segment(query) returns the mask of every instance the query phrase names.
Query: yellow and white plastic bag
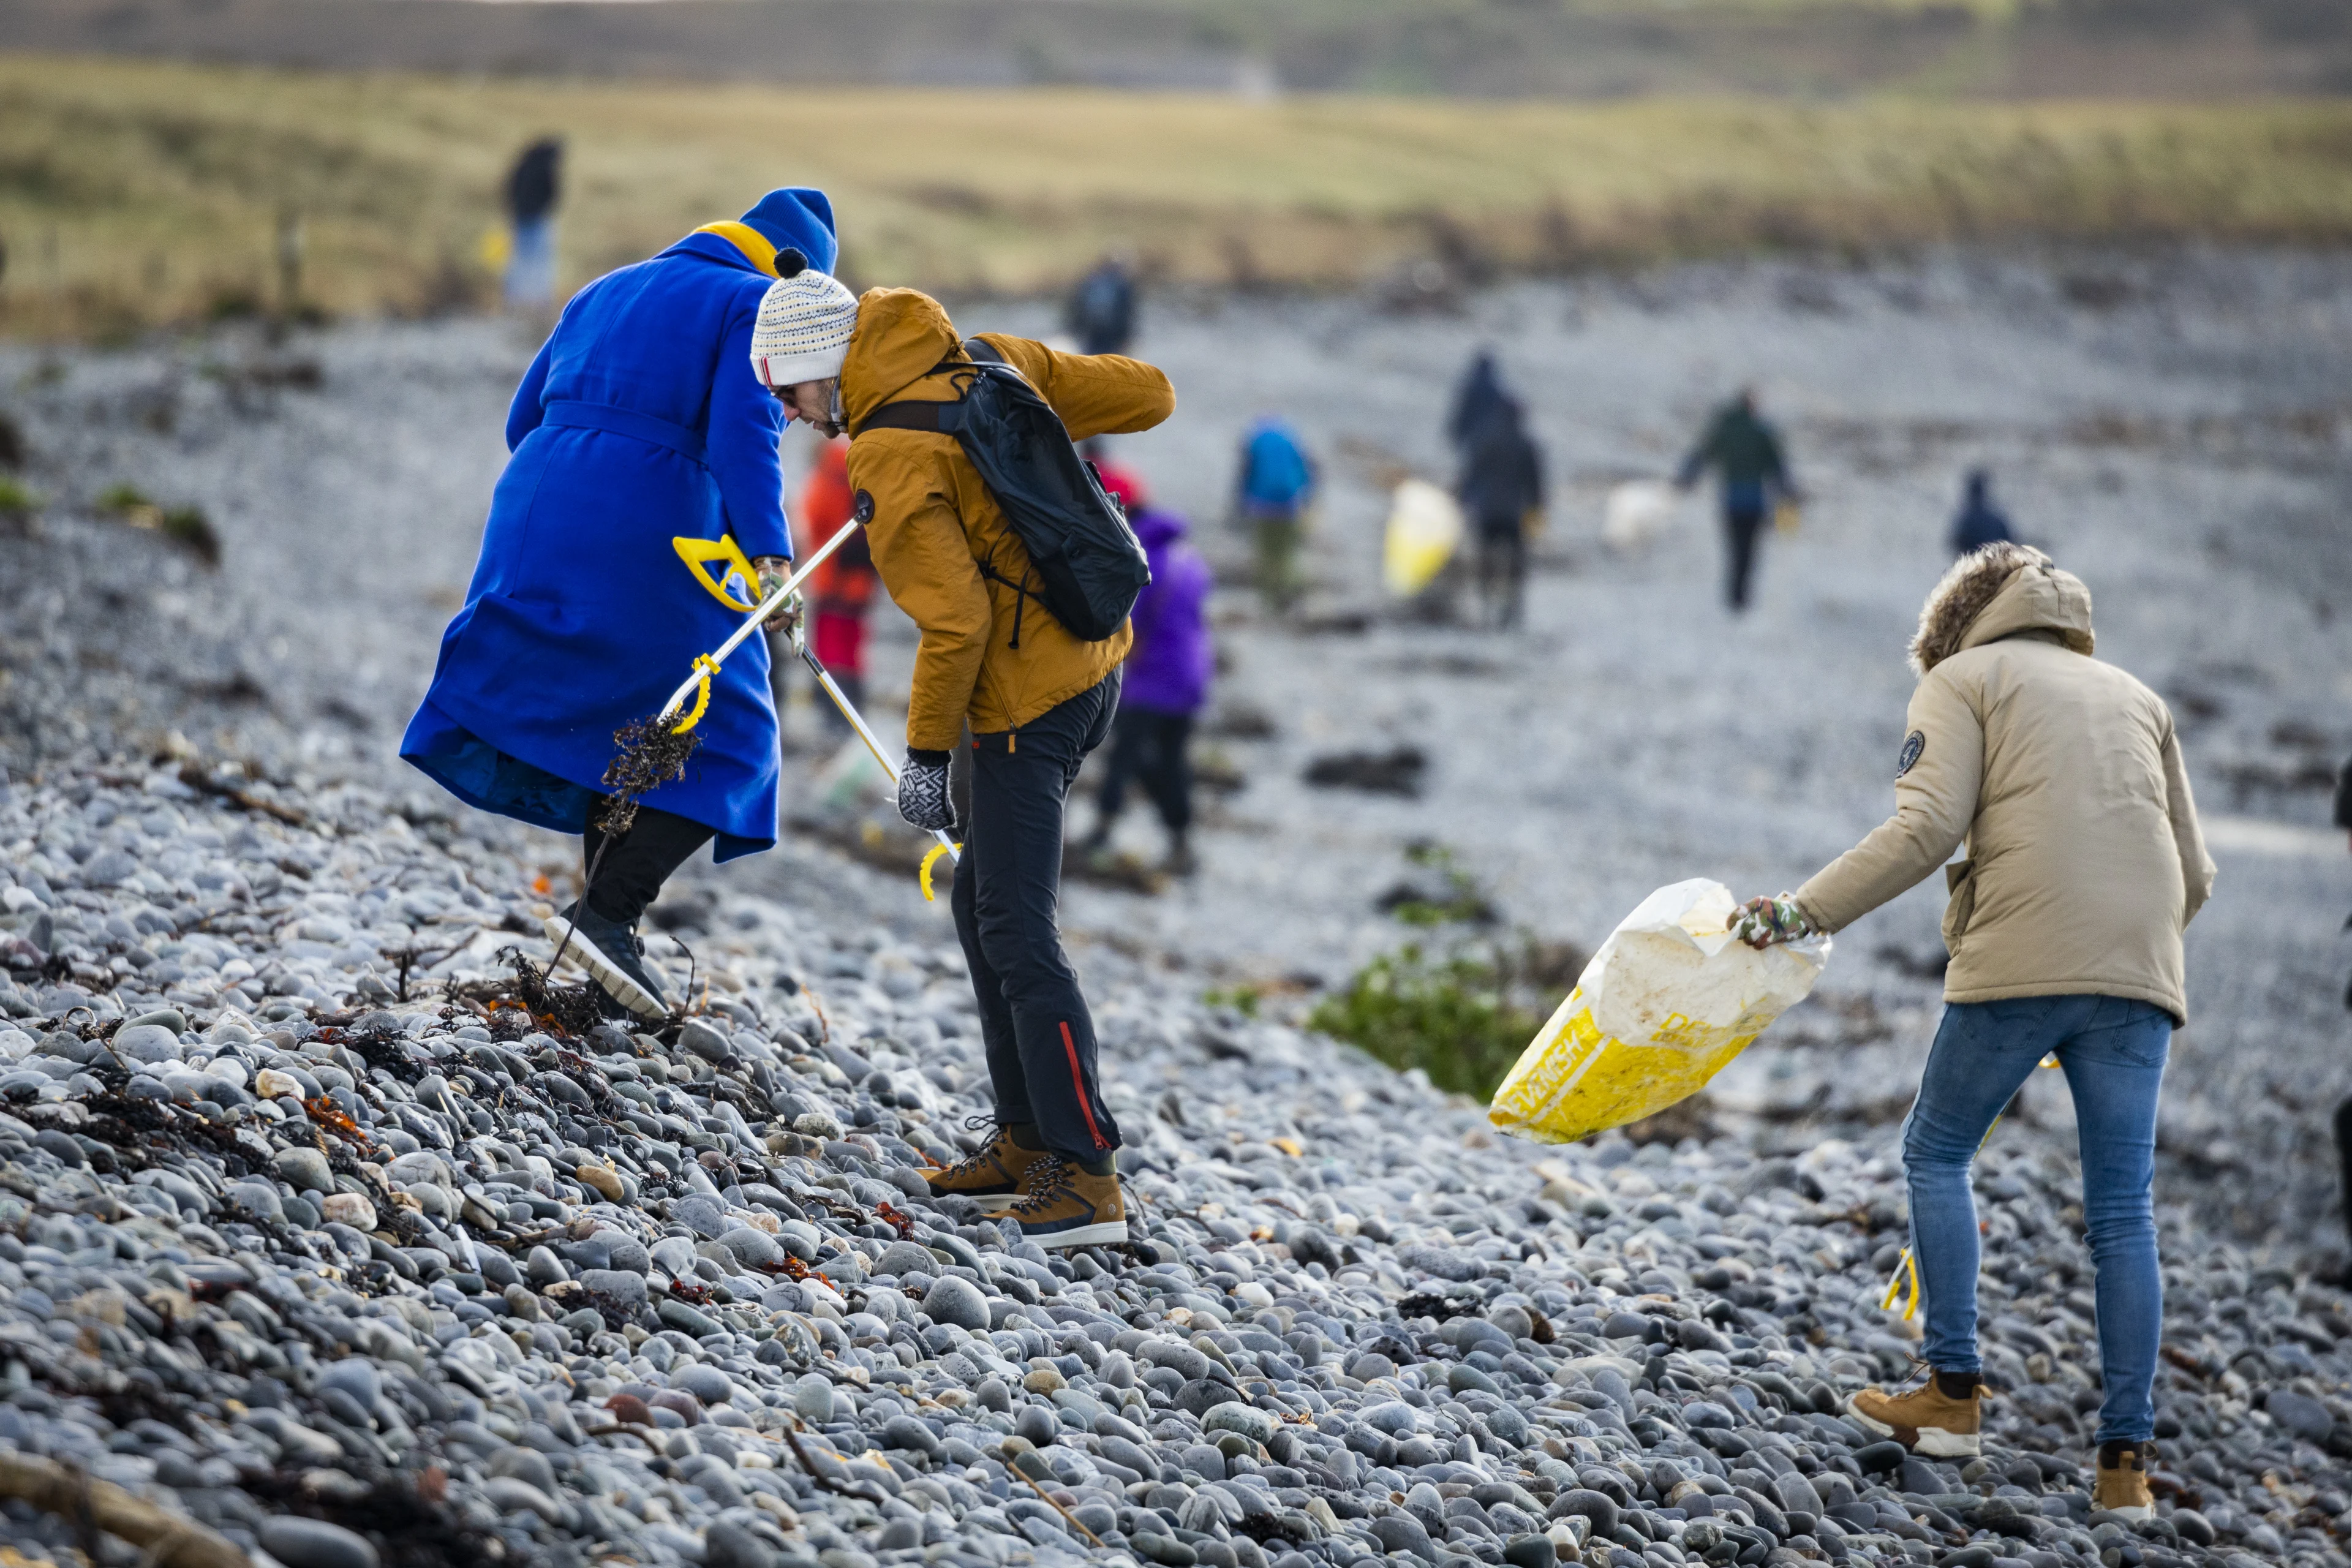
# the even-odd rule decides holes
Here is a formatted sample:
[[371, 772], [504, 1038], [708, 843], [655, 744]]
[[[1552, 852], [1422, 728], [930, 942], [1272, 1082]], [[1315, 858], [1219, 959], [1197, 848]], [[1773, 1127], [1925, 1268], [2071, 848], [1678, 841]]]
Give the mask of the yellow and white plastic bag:
[[1465, 538], [1465, 520], [1460, 507], [1452, 496], [1433, 483], [1420, 479], [1407, 479], [1395, 487], [1383, 542], [1383, 581], [1391, 596], [1407, 599], [1429, 587], [1454, 557]]
[[1701, 1089], [1775, 1019], [1811, 992], [1832, 945], [1826, 935], [1757, 951], [1736, 940], [1726, 928], [1737, 902], [1723, 884], [1698, 878], [1662, 888], [1648, 897], [1615, 929], [1496, 1091], [1488, 1114], [1492, 1123], [1506, 1132], [1547, 1143], [1570, 1143], [1654, 1114]]

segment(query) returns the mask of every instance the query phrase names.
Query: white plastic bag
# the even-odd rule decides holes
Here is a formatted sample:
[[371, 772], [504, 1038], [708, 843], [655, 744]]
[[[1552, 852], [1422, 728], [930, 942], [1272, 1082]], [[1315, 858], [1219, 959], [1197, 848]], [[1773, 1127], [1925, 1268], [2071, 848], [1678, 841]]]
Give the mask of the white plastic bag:
[[1698, 878], [1657, 889], [1620, 923], [1496, 1092], [1488, 1118], [1501, 1131], [1543, 1142], [1571, 1142], [1655, 1113], [1699, 1090], [1780, 1015], [1808, 994], [1827, 959], [1832, 941], [1826, 935], [1757, 951], [1734, 939], [1726, 927], [1737, 902], [1723, 884]]
[[1629, 552], [1638, 548], [1669, 526], [1680, 508], [1683, 494], [1668, 482], [1653, 479], [1625, 481], [1612, 488], [1605, 499], [1601, 533], [1604, 542], [1614, 551]]

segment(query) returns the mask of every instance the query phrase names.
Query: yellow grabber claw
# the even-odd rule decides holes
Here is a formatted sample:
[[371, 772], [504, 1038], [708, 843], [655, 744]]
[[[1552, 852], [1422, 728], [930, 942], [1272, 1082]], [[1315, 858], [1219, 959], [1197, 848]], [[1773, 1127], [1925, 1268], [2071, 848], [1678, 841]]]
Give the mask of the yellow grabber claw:
[[[757, 573], [731, 535], [716, 540], [690, 536], [674, 536], [672, 545], [700, 585], [730, 608], [747, 614], [760, 608], [757, 602], [743, 602], [728, 592], [728, 581], [739, 571], [745, 586], [756, 594], [759, 580]], [[714, 562], [725, 563], [735, 570], [713, 575], [708, 568]]]
[[924, 901], [935, 901], [932, 876], [935, 864], [944, 855], [960, 852], [962, 845], [951, 844], [942, 839], [929, 850], [920, 863], [919, 877]]
[[1906, 1247], [1889, 1282], [1881, 1310], [1893, 1310], [1898, 1296], [1907, 1282], [1909, 1293], [1902, 1312], [1902, 1320], [1907, 1321], [1916, 1317], [1921, 1299], [1921, 1288], [1917, 1268], [1912, 1249]]
[[[1902, 1314], [1903, 1321], [1911, 1321], [1917, 1315], [1922, 1295], [1922, 1286], [1913, 1248], [1906, 1246], [1896, 1264], [1882, 1304], [1882, 1310], [1893, 1311], [1907, 1283], [1908, 1293]], [[2036, 1065], [2042, 1069], [2058, 1069], [2063, 1066], [2053, 1052], [2043, 1057]], [[1989, 1142], [2001, 1118], [1997, 1115], [1979, 1143], [1979, 1152]]]

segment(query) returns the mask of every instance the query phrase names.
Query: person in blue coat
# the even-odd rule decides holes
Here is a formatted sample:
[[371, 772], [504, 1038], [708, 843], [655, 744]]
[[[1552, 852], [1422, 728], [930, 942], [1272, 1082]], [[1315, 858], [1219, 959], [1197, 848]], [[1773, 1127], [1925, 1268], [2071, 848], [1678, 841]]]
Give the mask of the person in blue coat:
[[717, 675], [686, 777], [646, 793], [631, 830], [608, 838], [597, 820], [617, 729], [656, 714], [671, 691], [742, 619], [705, 588], [672, 545], [674, 536], [731, 540], [767, 584], [788, 569], [793, 548], [782, 500], [778, 435], [792, 413], [756, 375], [751, 353], [755, 320], [780, 264], [830, 273], [837, 252], [832, 207], [822, 191], [772, 191], [739, 221], [707, 225], [653, 258], [600, 278], [572, 298], [514, 395], [505, 433], [511, 456], [496, 488], [467, 600], [445, 632], [433, 680], [403, 740], [401, 755], [469, 805], [583, 838], [587, 895], [550, 926], [621, 1006], [647, 1018], [669, 1010], [635, 936], [636, 922], [669, 875], [709, 841], [721, 861], [772, 847], [778, 813], [777, 723], [763, 640], [748, 639]]

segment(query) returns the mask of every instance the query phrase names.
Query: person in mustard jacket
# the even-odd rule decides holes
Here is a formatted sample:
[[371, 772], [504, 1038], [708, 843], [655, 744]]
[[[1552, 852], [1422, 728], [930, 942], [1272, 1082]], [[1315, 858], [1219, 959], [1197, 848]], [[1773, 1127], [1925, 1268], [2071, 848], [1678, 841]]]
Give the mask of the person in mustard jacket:
[[1952, 894], [1945, 917], [1947, 1008], [1902, 1136], [1915, 1256], [1925, 1300], [1927, 1383], [1909, 1393], [1860, 1392], [1848, 1411], [1864, 1427], [1927, 1455], [1979, 1454], [1983, 1383], [1976, 1333], [1979, 1234], [1968, 1173], [1993, 1122], [2047, 1055], [2064, 1070], [2078, 1120], [2102, 1363], [2095, 1507], [2145, 1519], [2154, 1507], [2147, 1478], [2163, 1301], [2151, 1193], [2159, 1088], [2172, 1032], [2186, 1021], [2183, 933], [2213, 886], [2179, 738], [2166, 703], [2130, 674], [2095, 658], [2089, 590], [2040, 551], [2002, 541], [1961, 558], [1928, 597], [1911, 651], [1918, 679], [1895, 768], [1896, 814], [1790, 895], [1746, 905], [1738, 928], [1753, 946], [1843, 928], [1941, 868]]
[[[1118, 1245], [1128, 1235], [1114, 1160], [1120, 1132], [1100, 1094], [1095, 1028], [1056, 927], [1066, 795], [1086, 757], [1109, 732], [1131, 628], [1098, 641], [1080, 640], [1013, 585], [1030, 579], [1030, 561], [1016, 533], [952, 435], [866, 423], [885, 405], [952, 402], [962, 395], [958, 367], [971, 363], [945, 310], [911, 289], [876, 289], [861, 296], [836, 384], [777, 387], [790, 405], [813, 413], [828, 405], [852, 438], [848, 465], [854, 506], [885, 589], [921, 631], [911, 689], [899, 811], [916, 827], [961, 831], [965, 841], [950, 903], [979, 1002], [998, 1126], [981, 1152], [930, 1179], [936, 1192], [1005, 1198], [990, 1213], [1017, 1218], [1024, 1235], [1049, 1247]], [[1124, 356], [1064, 354], [1028, 339], [985, 333], [982, 338], [1049, 403], [1074, 440], [1150, 429], [1173, 411], [1173, 391], [1160, 370]], [[973, 753], [969, 820], [959, 826], [950, 803], [949, 758], [969, 731]]]

